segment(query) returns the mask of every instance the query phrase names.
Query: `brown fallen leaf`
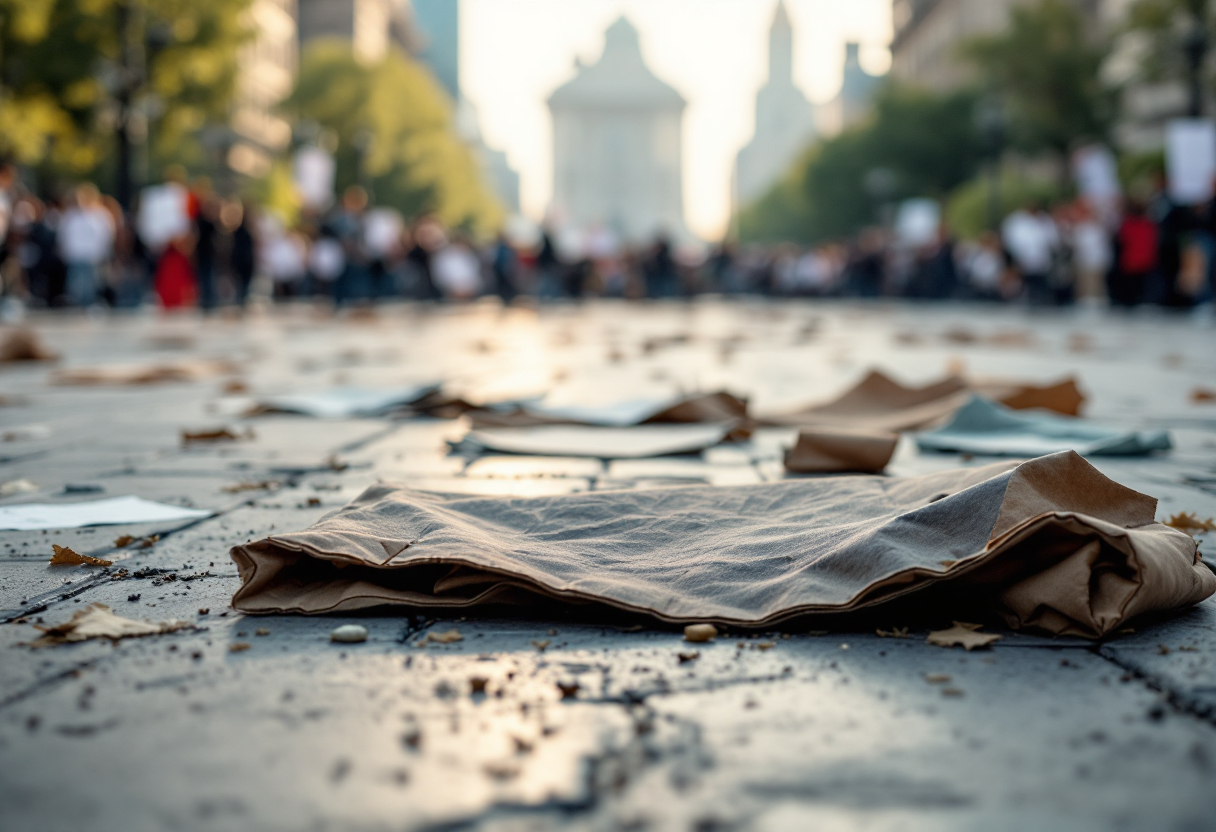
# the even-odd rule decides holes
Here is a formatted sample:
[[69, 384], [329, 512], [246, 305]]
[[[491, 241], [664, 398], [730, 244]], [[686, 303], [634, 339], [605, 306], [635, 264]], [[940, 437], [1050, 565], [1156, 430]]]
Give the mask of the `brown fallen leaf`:
[[425, 637], [417, 643], [421, 646], [429, 643], [440, 644], [448, 644], [463, 641], [463, 636], [456, 628], [442, 633], [428, 632]]
[[59, 356], [44, 346], [36, 330], [25, 328], [8, 331], [0, 342], [0, 363], [44, 361], [53, 361], [58, 360]]
[[1216, 532], [1216, 519], [1210, 518], [1202, 520], [1194, 513], [1183, 512], [1174, 515], [1164, 521], [1164, 525], [1189, 533], [1198, 532]]
[[541, 640], [532, 640], [531, 643], [533, 647], [539, 651], [543, 651], [551, 644], [551, 640], [547, 639]]
[[220, 428], [211, 430], [193, 431], [181, 431], [181, 439], [183, 446], [202, 443], [232, 442], [239, 441], [242, 437], [226, 428]]
[[247, 482], [237, 483], [225, 486], [221, 490], [225, 493], [233, 494], [251, 491], [271, 491], [276, 490], [281, 486], [281, 482], [276, 480], [265, 480], [267, 481]]
[[176, 620], [158, 622], [138, 621], [115, 615], [106, 604], [94, 603], [83, 609], [77, 610], [68, 622], [50, 627], [36, 626], [44, 634], [29, 646], [39, 648], [102, 638], [114, 640], [163, 634], [185, 629], [195, 629], [194, 625], [186, 621]]
[[772, 641], [764, 641], [755, 643], [754, 648], [761, 651], [766, 651], [771, 649], [775, 647], [776, 643]]
[[152, 548], [160, 539], [160, 534], [153, 534], [142, 539], [139, 543], [139, 548], [144, 549]]
[[120, 536], [113, 541], [113, 546], [117, 548], [124, 548], [135, 542], [136, 538], [131, 535], [124, 534]]
[[70, 548], [52, 544], [53, 554], [49, 562], [50, 565], [79, 565], [84, 564], [98, 566], [109, 566], [114, 565], [112, 561], [79, 554]]
[[577, 698], [577, 694], [580, 689], [579, 683], [575, 682], [566, 683], [558, 682], [557, 685], [561, 693], [562, 700], [568, 700]]
[[1216, 402], [1216, 389], [1206, 388], [1194, 388], [1190, 395], [1191, 402], [1197, 404], [1204, 404]]
[[484, 677], [472, 677], [470, 680], [470, 690], [471, 694], [484, 694], [489, 680]]
[[983, 626], [978, 624], [973, 624], [955, 621], [950, 629], [939, 631], [931, 631], [928, 636], [927, 643], [946, 648], [960, 646], [969, 651], [976, 648], [986, 647], [1003, 638], [1001, 635], [976, 632]]
[[679, 664], [688, 663], [699, 659], [700, 653], [695, 651], [686, 653], [682, 652], [677, 654]]
[[892, 630], [888, 631], [880, 629], [876, 630], [876, 634], [880, 637], [887, 638], [908, 638], [908, 630], [907, 626], [902, 628], [893, 628]]
[[222, 392], [226, 395], [240, 395], [247, 394], [251, 388], [242, 380], [238, 379], [230, 379], [223, 385]]
[[246, 642], [234, 642], [229, 644], [228, 650], [233, 653], [242, 652], [251, 649], [252, 645]]
[[944, 684], [950, 682], [952, 678], [949, 674], [924, 674], [925, 681], [930, 684]]

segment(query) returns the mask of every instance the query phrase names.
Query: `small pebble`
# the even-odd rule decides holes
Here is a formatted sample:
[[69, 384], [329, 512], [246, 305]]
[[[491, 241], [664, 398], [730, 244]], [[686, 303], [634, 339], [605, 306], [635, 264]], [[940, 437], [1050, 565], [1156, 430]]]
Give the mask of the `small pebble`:
[[330, 635], [330, 641], [340, 643], [361, 643], [366, 641], [368, 637], [368, 631], [366, 627], [359, 625], [349, 624], [340, 626], [333, 630]]
[[687, 642], [694, 643], [700, 643], [709, 642], [718, 635], [717, 628], [710, 624], [696, 624], [686, 626], [684, 630], [684, 637]]

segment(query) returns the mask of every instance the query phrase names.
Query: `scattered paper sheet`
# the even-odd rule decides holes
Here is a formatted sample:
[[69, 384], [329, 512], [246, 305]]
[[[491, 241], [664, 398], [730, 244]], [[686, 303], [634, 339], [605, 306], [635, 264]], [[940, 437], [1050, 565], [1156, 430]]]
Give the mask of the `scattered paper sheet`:
[[103, 638], [115, 641], [126, 638], [139, 637], [169, 633], [184, 629], [192, 629], [194, 625], [184, 620], [172, 620], [160, 622], [138, 621], [115, 615], [106, 604], [95, 603], [75, 612], [70, 620], [62, 624], [48, 627], [34, 625], [44, 634], [28, 646], [39, 648]]
[[212, 511], [187, 508], [150, 501], [136, 496], [128, 496], [85, 502], [50, 504], [35, 503], [0, 506], [0, 530], [16, 530], [21, 531], [174, 521], [203, 518], [212, 515]]
[[748, 418], [747, 401], [726, 392], [668, 397], [651, 396], [598, 404], [558, 404], [550, 402], [525, 403], [513, 408], [498, 407], [473, 410], [470, 415], [475, 427], [525, 427], [552, 424], [574, 424], [605, 427], [626, 427], [647, 424], [664, 424], [721, 423], [737, 419], [741, 424]]
[[556, 425], [526, 428], [498, 428], [470, 431], [460, 445], [471, 450], [542, 456], [586, 457], [604, 459], [642, 458], [699, 452], [723, 442], [734, 428], [731, 424], [695, 425], [649, 425], [626, 428], [597, 427], [574, 425]]
[[980, 602], [1013, 627], [1098, 638], [1141, 614], [1189, 607], [1216, 592], [1216, 576], [1198, 557], [1196, 540], [1155, 521], [1156, 500], [1112, 482], [1076, 453], [1066, 452], [1015, 465], [1002, 463], [911, 478], [861, 476], [800, 479], [746, 486], [593, 492], [530, 498], [433, 494], [380, 483], [306, 531], [279, 534], [232, 549], [243, 584], [232, 599], [234, 608], [249, 613], [328, 613], [388, 604], [461, 613], [508, 603], [535, 605], [542, 599], [580, 603], [608, 618], [622, 610], [673, 623], [762, 626], [813, 613], [849, 613], [900, 599], [901, 614], [909, 614], [919, 602], [925, 615], [963, 619]]
[[439, 390], [440, 384], [428, 383], [393, 389], [374, 389], [351, 387], [338, 387], [322, 391], [261, 398], [248, 415], [258, 415], [276, 413], [290, 413], [325, 419], [335, 419], [383, 416], [396, 409], [416, 403]]
[[807, 429], [800, 432], [796, 445], [786, 453], [784, 461], [786, 470], [795, 473], [878, 473], [885, 469], [896, 449], [899, 439], [897, 434], [878, 431], [851, 431], [843, 429]]
[[1067, 418], [1048, 413], [1016, 412], [983, 398], [976, 396], [958, 412], [949, 424], [935, 431], [917, 436], [915, 441], [922, 450], [968, 453], [985, 455], [1033, 457], [1065, 450], [1074, 450], [1083, 455], [1142, 455], [1158, 450], [1168, 450], [1172, 447], [1168, 431], [1131, 431], [1094, 424], [1084, 420]]

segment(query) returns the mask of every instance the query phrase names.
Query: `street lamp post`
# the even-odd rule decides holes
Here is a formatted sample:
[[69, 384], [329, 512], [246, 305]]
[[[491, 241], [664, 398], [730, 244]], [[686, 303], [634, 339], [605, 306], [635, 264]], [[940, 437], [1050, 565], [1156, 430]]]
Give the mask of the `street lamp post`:
[[1194, 0], [1190, 3], [1192, 19], [1183, 45], [1187, 61], [1189, 96], [1188, 115], [1193, 118], [1202, 117], [1204, 108], [1203, 93], [1203, 70], [1210, 45], [1205, 18], [1206, 0]]

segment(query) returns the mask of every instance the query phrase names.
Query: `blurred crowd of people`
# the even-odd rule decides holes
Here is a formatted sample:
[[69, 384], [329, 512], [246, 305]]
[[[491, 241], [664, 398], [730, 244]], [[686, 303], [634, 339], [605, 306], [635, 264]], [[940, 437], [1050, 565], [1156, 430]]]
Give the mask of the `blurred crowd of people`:
[[82, 184], [59, 198], [42, 199], [22, 187], [13, 166], [0, 164], [0, 272], [4, 296], [39, 307], [135, 307], [154, 302], [167, 309], [197, 307], [205, 311], [244, 307], [255, 284], [262, 295], [276, 299], [322, 299], [339, 307], [391, 299], [465, 301], [492, 294], [509, 303], [522, 295], [543, 302], [587, 297], [674, 298], [703, 294], [979, 300], [1059, 307], [1081, 300], [1127, 307], [1150, 304], [1181, 308], [1212, 301], [1216, 256], [1216, 211], [1172, 205], [1165, 196], [1101, 212], [1080, 199], [1053, 207], [1029, 204], [1005, 218], [999, 231], [961, 243], [941, 224], [911, 240], [898, 226], [869, 228], [851, 240], [812, 247], [723, 244], [712, 251], [660, 237], [643, 247], [625, 246], [604, 228], [576, 234], [532, 226], [509, 227], [488, 244], [425, 215], [408, 223], [395, 209], [372, 205], [365, 190], [352, 186], [329, 211], [303, 211], [291, 227], [251, 201], [220, 197], [202, 177], [188, 183], [184, 170], [170, 169], [161, 184], [144, 189], [129, 213], [91, 184]]

